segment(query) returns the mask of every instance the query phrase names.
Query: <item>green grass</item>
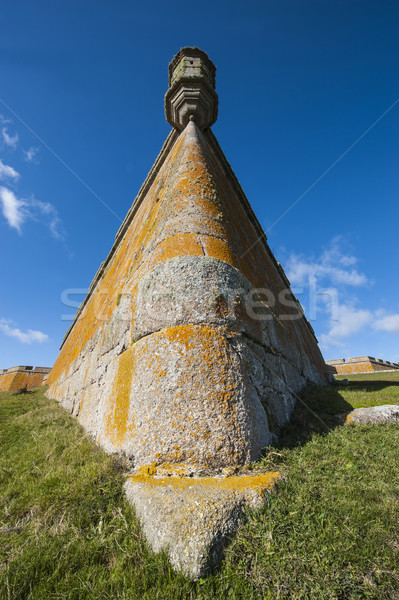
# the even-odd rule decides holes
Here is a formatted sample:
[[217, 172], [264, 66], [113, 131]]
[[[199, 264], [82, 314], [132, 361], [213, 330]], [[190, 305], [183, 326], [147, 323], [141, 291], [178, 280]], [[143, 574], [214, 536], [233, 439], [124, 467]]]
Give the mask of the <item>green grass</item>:
[[317, 416], [298, 402], [291, 424], [282, 434], [280, 447], [269, 450], [262, 463], [269, 468], [281, 470], [285, 478], [264, 509], [252, 513], [228, 548], [221, 568], [205, 580], [194, 583], [173, 571], [164, 555], [155, 555], [148, 548], [131, 508], [122, 496], [123, 463], [107, 455], [85, 436], [78, 423], [54, 402], [45, 398], [41, 389], [29, 394], [0, 393], [0, 598], [13, 600], [192, 599], [357, 599], [399, 599], [398, 537], [399, 489], [398, 460], [399, 426], [337, 426], [331, 414], [346, 411], [351, 402], [378, 402], [385, 393], [395, 402], [394, 394], [386, 392], [392, 384], [378, 389], [368, 381], [360, 386], [309, 387], [303, 394], [303, 400]]
[[384, 371], [368, 373], [362, 373], [342, 375], [336, 375], [335, 378], [339, 380], [346, 379], [353, 382], [370, 381], [381, 382], [388, 381], [399, 382], [399, 370], [394, 371]]
[[338, 383], [344, 379], [348, 379], [350, 383], [348, 386], [339, 385], [339, 392], [342, 396], [353, 408], [364, 407], [387, 404], [399, 404], [399, 371], [389, 371], [387, 372], [371, 373], [337, 376]]

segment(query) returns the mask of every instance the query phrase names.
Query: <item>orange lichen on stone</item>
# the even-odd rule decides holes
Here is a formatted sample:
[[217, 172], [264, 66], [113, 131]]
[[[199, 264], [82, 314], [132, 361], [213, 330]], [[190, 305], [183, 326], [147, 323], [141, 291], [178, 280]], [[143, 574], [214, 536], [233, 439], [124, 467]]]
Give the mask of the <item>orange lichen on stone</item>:
[[169, 463], [162, 463], [158, 465], [158, 464], [154, 462], [149, 465], [142, 465], [137, 471], [134, 475], [139, 477], [143, 476], [145, 477], [154, 476], [161, 477], [162, 475], [184, 477], [189, 476], [192, 471], [192, 465], [187, 465], [184, 463], [177, 464]]
[[192, 255], [196, 256], [204, 254], [200, 243], [196, 234], [180, 234], [164, 239], [155, 249], [152, 257], [148, 265], [148, 270], [152, 268], [159, 263], [180, 256]]
[[127, 477], [127, 481], [134, 483], [141, 483], [152, 486], [161, 487], [170, 485], [176, 488], [188, 488], [192, 487], [211, 488], [222, 490], [254, 490], [258, 491], [271, 489], [281, 477], [280, 472], [269, 472], [253, 475], [240, 475], [224, 477], [155, 477], [151, 469], [147, 472], [144, 468], [141, 472]]
[[38, 368], [38, 370], [32, 370], [31, 368], [21, 367], [13, 367], [0, 373], [0, 391], [9, 391], [14, 392], [24, 388], [30, 390], [44, 385], [44, 382], [48, 375], [49, 369], [45, 368]]
[[[117, 448], [135, 456], [135, 465], [149, 464], [149, 460], [156, 463], [191, 464], [214, 466], [225, 464], [237, 465], [251, 462], [267, 442], [268, 429], [266, 416], [259, 402], [252, 405], [248, 415], [246, 405], [245, 391], [240, 375], [240, 362], [230, 340], [235, 334], [223, 327], [205, 324], [195, 325], [188, 324], [166, 328], [140, 339], [117, 358], [118, 365], [100, 428], [99, 441], [107, 447]], [[252, 421], [259, 432], [252, 434], [251, 445], [252, 451], [248, 449], [248, 437]]]
[[[134, 348], [132, 347], [121, 354], [119, 358], [117, 373], [115, 378], [112, 395], [106, 415], [105, 419], [106, 425], [106, 434], [116, 447], [121, 447], [125, 438], [128, 425], [128, 418], [130, 401], [132, 377], [134, 372]], [[129, 424], [130, 431], [134, 427], [134, 423], [130, 419]]]
[[[266, 243], [258, 240], [259, 236], [248, 217], [238, 189], [228, 176], [206, 134], [198, 130], [194, 123], [190, 123], [178, 137], [148, 189], [133, 210], [131, 221], [111, 256], [65, 341], [50, 377], [50, 395], [62, 400], [71, 388], [62, 385], [82, 365], [79, 381], [85, 387], [94, 345], [98, 357], [109, 339], [116, 345], [120, 335], [130, 336], [130, 341], [123, 341], [114, 382], [100, 392], [107, 395], [99, 440], [107, 440], [113, 447], [140, 454], [139, 449], [150, 443], [158, 460], [177, 462], [213, 462], [220, 452], [226, 461], [236, 464], [250, 460], [243, 448], [254, 444], [244, 438], [242, 427], [244, 417], [237, 414], [237, 399], [248, 385], [247, 395], [255, 392], [245, 373], [245, 362], [238, 358], [231, 341], [240, 329], [228, 330], [204, 323], [200, 325], [188, 324], [168, 327], [167, 319], [160, 331], [150, 325], [137, 333], [137, 296], [142, 281], [162, 263], [185, 257], [211, 258], [235, 267], [255, 287], [267, 287], [278, 300], [270, 309], [276, 317], [292, 312], [292, 308], [282, 306], [278, 298], [285, 285]], [[302, 347], [321, 372], [324, 362], [302, 317], [299, 321], [281, 321], [285, 334], [279, 334], [280, 341], [284, 338], [285, 348]], [[80, 418], [84, 424], [96, 414], [94, 395], [86, 394], [84, 400], [79, 389], [77, 401], [81, 403]], [[233, 318], [248, 322], [245, 304], [233, 294], [228, 300], [234, 308]], [[226, 297], [214, 296], [216, 317], [222, 320], [230, 316]], [[180, 408], [191, 402], [198, 414], [205, 406], [210, 417], [191, 419], [190, 411]], [[161, 413], [169, 424], [168, 435], [177, 443], [168, 442], [158, 429]], [[120, 330], [116, 325], [121, 309], [127, 306], [126, 328]], [[262, 335], [261, 323], [253, 322], [251, 334], [260, 339]], [[147, 412], [140, 413], [140, 397], [147, 407]], [[162, 306], [169, 319], [166, 300]], [[90, 400], [90, 410], [85, 410], [85, 404]], [[200, 312], [201, 298], [196, 300]], [[137, 413], [140, 426], [135, 427]], [[132, 348], [122, 350], [134, 341]], [[156, 408], [150, 408], [160, 398]], [[201, 451], [208, 444], [208, 452]], [[175, 441], [184, 437], [184, 443]]]
[[209, 236], [200, 236], [201, 241], [205, 251], [206, 255], [221, 260], [230, 264], [236, 268], [238, 268], [238, 264], [231, 247], [231, 244], [226, 243], [226, 241], [215, 237]]

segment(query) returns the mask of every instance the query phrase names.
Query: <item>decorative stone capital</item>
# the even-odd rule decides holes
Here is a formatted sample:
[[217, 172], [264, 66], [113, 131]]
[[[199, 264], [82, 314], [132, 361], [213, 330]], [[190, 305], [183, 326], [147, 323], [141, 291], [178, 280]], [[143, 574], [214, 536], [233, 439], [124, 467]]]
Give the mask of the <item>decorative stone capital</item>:
[[215, 91], [215, 74], [216, 68], [205, 52], [197, 48], [185, 47], [178, 52], [169, 65], [169, 88], [165, 96], [165, 112], [167, 121], [174, 127], [180, 130], [184, 129], [189, 121], [194, 120], [199, 129], [204, 129], [212, 125], [217, 120], [218, 102], [218, 97]]

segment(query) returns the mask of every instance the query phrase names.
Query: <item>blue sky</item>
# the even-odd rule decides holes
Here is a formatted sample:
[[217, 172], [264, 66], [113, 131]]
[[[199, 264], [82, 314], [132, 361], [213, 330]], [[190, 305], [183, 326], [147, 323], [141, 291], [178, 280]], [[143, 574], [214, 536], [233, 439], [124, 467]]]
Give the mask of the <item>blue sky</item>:
[[[52, 366], [69, 321], [62, 317], [75, 311], [61, 302], [64, 289], [86, 290], [98, 267], [110, 250], [117, 230], [170, 130], [163, 113], [168, 63], [181, 46], [196, 45], [205, 50], [218, 67], [219, 118], [213, 129], [266, 232], [273, 252], [282, 263], [314, 327], [326, 359], [367, 354], [391, 360], [399, 360], [398, 207], [398, 158], [399, 103], [392, 106], [399, 98], [399, 4], [393, 1], [309, 0], [181, 2], [72, 1], [22, 2], [3, 3], [0, 69], [0, 243], [2, 262], [0, 297], [0, 368], [21, 364]], [[301, 197], [295, 206], [281, 219], [286, 210]]]

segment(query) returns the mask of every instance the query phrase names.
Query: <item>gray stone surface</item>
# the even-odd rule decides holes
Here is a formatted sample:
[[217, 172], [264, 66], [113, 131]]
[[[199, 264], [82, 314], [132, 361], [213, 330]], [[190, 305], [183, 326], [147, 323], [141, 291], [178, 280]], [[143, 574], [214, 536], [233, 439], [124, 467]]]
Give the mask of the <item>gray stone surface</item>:
[[263, 448], [271, 442], [267, 418], [261, 400], [252, 380], [251, 367], [253, 360], [242, 341], [231, 342], [228, 336], [235, 336], [224, 327], [206, 325], [186, 325], [167, 328], [142, 338], [129, 349], [124, 356], [126, 372], [133, 373], [124, 401], [128, 403], [124, 422], [117, 418], [120, 413], [117, 394], [108, 398], [99, 427], [99, 440], [118, 438], [120, 449], [124, 450], [136, 466], [169, 461], [218, 466], [246, 464], [258, 458]]
[[[307, 356], [294, 343], [285, 329], [264, 304], [262, 314], [268, 316], [266, 320], [253, 319], [247, 313], [245, 303], [251, 285], [236, 269], [224, 261], [204, 256], [186, 256], [162, 262], [140, 280], [133, 303], [129, 294], [122, 294], [117, 308], [83, 350], [84, 361], [79, 357], [71, 364], [68, 374], [58, 387], [57, 394], [65, 407], [71, 412], [108, 452], [124, 451], [135, 466], [165, 461], [190, 461], [218, 466], [225, 464], [246, 464], [258, 458], [263, 447], [277, 440], [279, 430], [289, 419], [295, 404], [295, 396], [309, 380], [317, 381], [317, 372], [313, 371]], [[123, 399], [115, 393], [117, 374], [122, 357], [126, 364], [125, 368], [133, 374]], [[123, 422], [116, 416], [125, 413]]]
[[[188, 47], [179, 52], [170, 65], [170, 86], [165, 99], [167, 119], [175, 128], [118, 233], [111, 253], [99, 270], [65, 340], [50, 380], [49, 394], [64, 405], [107, 452], [124, 452], [136, 474], [127, 480], [126, 489], [154, 549], [167, 549], [175, 566], [196, 578], [219, 560], [223, 543], [238, 525], [246, 507], [260, 507], [271, 484], [256, 477], [216, 477], [224, 467], [234, 470], [260, 458], [263, 448], [277, 439], [279, 429], [289, 420], [297, 394], [307, 382], [326, 383], [323, 375], [325, 366], [310, 327], [290, 292], [288, 307], [277, 298], [288, 283], [266, 243], [265, 235], [209, 127], [218, 115], [213, 65], [204, 52]], [[174, 464], [185, 473], [184, 477], [154, 475]], [[260, 302], [266, 288], [273, 290], [274, 301]], [[255, 311], [249, 300], [253, 292], [256, 304]]]
[[223, 548], [228, 540], [235, 532], [244, 517], [246, 508], [261, 508], [279, 476], [279, 473], [268, 473], [258, 476], [208, 477], [202, 478], [174, 477], [158, 479], [154, 477], [128, 477], [125, 486], [126, 496], [133, 505], [147, 539], [154, 551], [166, 550], [174, 567], [194, 579], [204, 576], [221, 561]]
[[211, 125], [217, 120], [218, 97], [215, 91], [215, 66], [205, 53], [197, 48], [186, 47], [181, 49], [171, 62], [169, 69], [169, 88], [165, 97], [165, 112], [168, 123], [180, 130], [184, 129], [190, 119], [195, 119], [196, 124], [202, 129]]
[[381, 406], [377, 406], [365, 408], [358, 408], [344, 415], [339, 415], [346, 423], [363, 424], [376, 424], [399, 423], [399, 405], [383, 405]]
[[262, 342], [261, 321], [252, 319], [245, 310], [245, 302], [251, 286], [239, 271], [224, 261], [204, 256], [185, 256], [161, 263], [140, 281], [135, 299], [134, 323], [132, 334], [135, 340], [167, 327], [188, 323], [195, 324], [206, 323], [227, 326], [233, 331], [244, 332]]
[[[239, 271], [224, 261], [204, 256], [184, 256], [162, 262], [141, 279], [132, 303], [131, 295], [122, 293], [119, 304], [113, 313], [70, 366], [67, 376], [58, 384], [56, 396], [108, 452], [124, 451], [135, 466], [164, 461], [191, 461], [213, 465], [247, 463], [258, 458], [263, 447], [277, 440], [279, 429], [287, 423], [295, 404], [295, 396], [309, 380], [317, 381], [318, 374], [312, 367], [305, 352], [301, 351], [267, 306], [260, 312], [267, 320], [252, 319], [246, 310], [246, 298], [253, 287]], [[133, 374], [123, 399], [116, 394], [119, 364], [122, 359], [126, 363], [124, 368]], [[124, 421], [116, 417], [124, 412]]]

